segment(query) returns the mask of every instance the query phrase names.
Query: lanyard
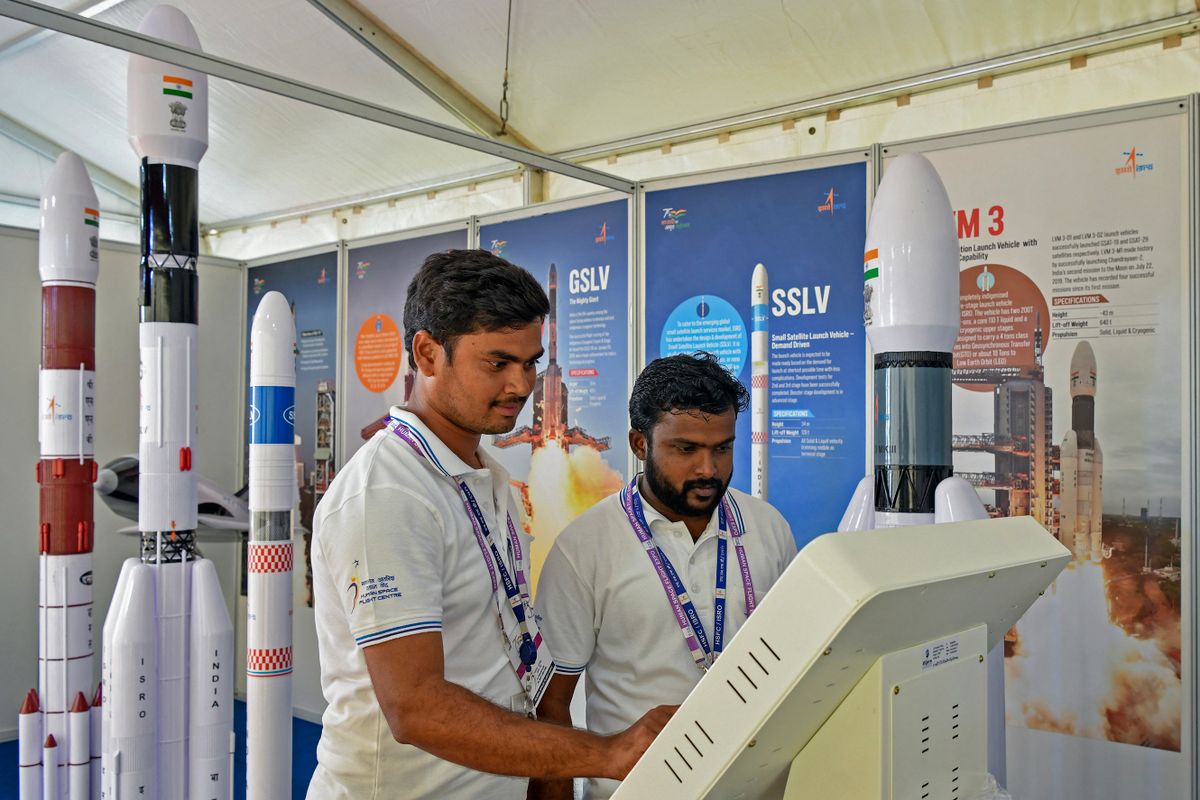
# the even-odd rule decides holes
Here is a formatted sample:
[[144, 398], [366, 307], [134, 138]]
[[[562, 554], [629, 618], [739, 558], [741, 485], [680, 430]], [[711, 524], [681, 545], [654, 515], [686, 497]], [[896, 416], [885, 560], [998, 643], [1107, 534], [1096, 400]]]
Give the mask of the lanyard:
[[[471, 522], [474, 533], [490, 577], [493, 595], [501, 585], [518, 624], [520, 633], [519, 656], [524, 669], [519, 671], [519, 676], [537, 661], [537, 646], [530, 632], [525, 612], [528, 601], [528, 591], [524, 573], [521, 567], [522, 552], [519, 537], [510, 515], [506, 518], [510, 552], [514, 559], [515, 582], [498, 549], [477, 502], [465, 481], [455, 479], [438, 460], [421, 433], [402, 420], [392, 417], [389, 426], [393, 432], [455, 484]], [[501, 618], [500, 623], [503, 632], [504, 625]]]
[[635, 477], [621, 493], [621, 503], [632, 528], [643, 546], [659, 578], [693, 659], [703, 674], [723, 650], [726, 594], [727, 540], [732, 534], [743, 585], [747, 618], [756, 608], [756, 598], [748, 562], [742, 541], [744, 526], [737, 503], [726, 493], [718, 507], [718, 543], [714, 599], [713, 641], [711, 647], [695, 606], [673, 566], [666, 555], [654, 541], [652, 533], [646, 519]]

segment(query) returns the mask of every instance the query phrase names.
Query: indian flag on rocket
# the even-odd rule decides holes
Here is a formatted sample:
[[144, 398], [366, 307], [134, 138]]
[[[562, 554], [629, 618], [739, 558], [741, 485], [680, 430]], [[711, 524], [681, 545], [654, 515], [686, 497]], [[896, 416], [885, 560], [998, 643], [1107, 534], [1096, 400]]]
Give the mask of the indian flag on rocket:
[[84, 221], [85, 224], [98, 227], [100, 213], [98, 210], [90, 208], [85, 208], [84, 211], [85, 216]]
[[192, 91], [193, 81], [182, 77], [167, 75], [163, 75], [163, 94], [182, 97], [186, 99], [193, 99]]

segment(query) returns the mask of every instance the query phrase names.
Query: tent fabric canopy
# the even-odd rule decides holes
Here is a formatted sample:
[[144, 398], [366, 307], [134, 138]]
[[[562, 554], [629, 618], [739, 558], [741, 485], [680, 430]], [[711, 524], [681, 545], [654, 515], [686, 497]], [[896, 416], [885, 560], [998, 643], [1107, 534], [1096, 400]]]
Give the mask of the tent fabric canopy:
[[[510, 124], [542, 152], [558, 153], [795, 102], [1197, 11], [1192, 0], [1080, 3], [1020, 0], [1004, 3], [895, 0], [831, 3], [800, 0], [647, 3], [630, 0], [513, 1], [510, 63]], [[404, 189], [502, 167], [503, 160], [215, 79], [210, 86], [210, 148], [201, 167], [201, 219], [207, 224]], [[442, 105], [305, 0], [174, 0], [192, 20], [206, 52], [457, 128], [470, 129]], [[125, 53], [58, 33], [25, 40], [30, 26], [0, 17], [0, 112], [18, 127], [65, 147], [136, 188], [138, 165], [126, 138]], [[395, 3], [388, 0], [354, 0], [354, 6], [400, 40], [484, 109], [495, 113], [500, 101], [508, 9], [506, 0]], [[51, 164], [46, 154], [11, 136], [0, 136], [0, 198], [38, 198]], [[133, 30], [157, 0], [57, 0], [49, 4]], [[100, 189], [102, 211], [118, 215], [136, 215], [136, 196]]]

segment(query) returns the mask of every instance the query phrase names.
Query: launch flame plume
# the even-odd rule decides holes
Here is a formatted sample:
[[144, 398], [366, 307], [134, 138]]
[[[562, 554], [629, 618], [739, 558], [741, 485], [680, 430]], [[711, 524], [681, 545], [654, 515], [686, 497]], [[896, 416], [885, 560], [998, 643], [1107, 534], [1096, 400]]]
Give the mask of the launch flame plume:
[[623, 482], [621, 474], [608, 465], [598, 451], [587, 447], [574, 448], [570, 453], [559, 447], [544, 447], [533, 450], [531, 459], [528, 483], [532, 514], [531, 581], [536, 585], [537, 577], [549, 551], [558, 535], [570, 522], [597, 502], [620, 489]]
[[1180, 747], [1182, 684], [1175, 667], [1155, 640], [1136, 638], [1111, 620], [1106, 596], [1104, 570], [1099, 564], [1076, 561], [1059, 576], [1054, 590], [1034, 604], [1017, 626], [1018, 640], [1014, 655], [1006, 660], [1009, 723], [1026, 727], [1178, 751]]

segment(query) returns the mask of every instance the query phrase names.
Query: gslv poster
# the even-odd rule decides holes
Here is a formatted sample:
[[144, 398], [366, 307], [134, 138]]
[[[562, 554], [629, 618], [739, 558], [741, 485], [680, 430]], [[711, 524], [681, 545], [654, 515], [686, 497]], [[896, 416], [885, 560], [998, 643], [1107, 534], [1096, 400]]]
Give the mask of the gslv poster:
[[1186, 796], [1188, 719], [1184, 692], [1190, 613], [1183, 602], [1190, 524], [1183, 511], [1186, 435], [1181, 407], [1186, 376], [1186, 229], [1185, 117], [1177, 115], [928, 152], [952, 199], [960, 238], [962, 327], [954, 355], [954, 472], [974, 482], [993, 516], [1033, 515], [1073, 553], [1072, 563], [1005, 638], [1010, 789], [1015, 797], [1098, 798], [1178, 798]]
[[492, 452], [511, 473], [528, 518], [532, 537], [530, 582], [534, 585], [554, 539], [570, 521], [601, 499], [619, 490], [624, 480], [628, 456], [629, 329], [628, 202], [620, 200], [516, 220], [480, 225], [480, 246], [524, 267], [543, 283], [552, 302], [551, 315], [543, 328], [544, 355], [532, 395], [511, 433], [494, 437]]
[[[295, 433], [301, 439], [297, 454], [303, 461], [303, 475], [300, 490], [300, 526], [311, 532], [313, 510], [334, 476], [334, 439], [338, 397], [335, 382], [337, 371], [337, 252], [329, 252], [250, 268], [247, 277], [246, 387], [249, 387], [249, 334], [254, 314], [263, 295], [270, 291], [282, 292], [295, 314], [297, 345], [295, 407]], [[307, 567], [306, 602], [311, 606], [311, 567]], [[309, 566], [308, 550], [310, 535], [306, 533], [304, 545], [305, 563]], [[249, 439], [248, 418], [245, 442]]]
[[[768, 281], [767, 315], [759, 322], [768, 332], [768, 500], [785, 515], [800, 547], [816, 536], [835, 529], [857, 483], [866, 474], [864, 381], [866, 357], [863, 317], [862, 261], [866, 223], [867, 168], [860, 163], [647, 192], [645, 206], [646, 268], [646, 359], [699, 350], [710, 351], [750, 390], [752, 382], [749, 345], [755, 322], [751, 317], [752, 277], [756, 264], [764, 264]], [[733, 486], [750, 491], [751, 410], [739, 415], [736, 432]]]
[[344, 338], [349, 359], [347, 366], [342, 408], [345, 439], [342, 444], [342, 460], [348, 460], [370, 438], [385, 425], [390, 407], [406, 403], [412, 390], [413, 376], [403, 344], [403, 314], [409, 284], [427, 257], [433, 253], [468, 247], [468, 231], [464, 223], [460, 229], [380, 244], [350, 247], [347, 254], [346, 323]]

